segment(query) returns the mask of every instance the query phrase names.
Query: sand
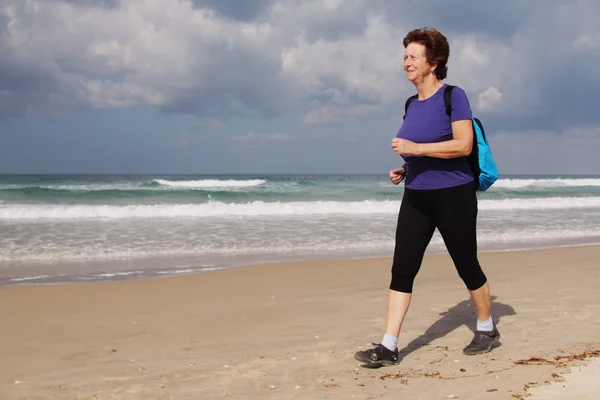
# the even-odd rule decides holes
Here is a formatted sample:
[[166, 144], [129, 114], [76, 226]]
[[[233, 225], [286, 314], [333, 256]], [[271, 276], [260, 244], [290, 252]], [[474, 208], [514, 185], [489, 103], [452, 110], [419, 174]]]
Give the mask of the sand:
[[[435, 399], [545, 399], [588, 398], [598, 392], [589, 381], [598, 382], [598, 372], [600, 309], [600, 247], [591, 246], [514, 252], [484, 253], [479, 257], [492, 286], [494, 317], [502, 334], [502, 346], [483, 356], [463, 356], [462, 349], [471, 339], [475, 321], [474, 309], [448, 255], [427, 255], [416, 282], [413, 301], [400, 338], [402, 362], [397, 366], [374, 370], [363, 368], [353, 358], [354, 352], [382, 339], [390, 258], [303, 262], [243, 267], [188, 276], [138, 281], [42, 286], [7, 287], [0, 289], [0, 399], [20, 400], [55, 399], [87, 400], [124, 399]], [[560, 391], [583, 389], [588, 397], [566, 397]]]
[[530, 396], [526, 398], [529, 400], [590, 400], [597, 400], [600, 396], [600, 359], [594, 359], [586, 366], [574, 367], [571, 373], [565, 376], [564, 380], [560, 382], [555, 382], [550, 385], [540, 386], [530, 389]]

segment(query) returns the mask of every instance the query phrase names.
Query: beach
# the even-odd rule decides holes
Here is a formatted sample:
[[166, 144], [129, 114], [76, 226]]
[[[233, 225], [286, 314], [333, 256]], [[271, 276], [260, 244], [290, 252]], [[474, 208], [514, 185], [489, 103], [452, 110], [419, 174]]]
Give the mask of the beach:
[[475, 321], [474, 307], [447, 254], [427, 254], [415, 285], [413, 301], [400, 337], [400, 365], [377, 369], [362, 368], [352, 354], [382, 339], [391, 258], [288, 262], [241, 267], [179, 276], [125, 281], [0, 287], [0, 333], [0, 398], [10, 400], [65, 399], [386, 399], [406, 398], [413, 399], [561, 399], [559, 389], [568, 389], [570, 381], [585, 380], [589, 395], [600, 392], [596, 379], [585, 379], [598, 375], [599, 326], [600, 294], [598, 288], [600, 245], [481, 253], [479, 259], [490, 281], [493, 299], [493, 316], [502, 335], [501, 346], [484, 356], [463, 356], [462, 349], [471, 339]]

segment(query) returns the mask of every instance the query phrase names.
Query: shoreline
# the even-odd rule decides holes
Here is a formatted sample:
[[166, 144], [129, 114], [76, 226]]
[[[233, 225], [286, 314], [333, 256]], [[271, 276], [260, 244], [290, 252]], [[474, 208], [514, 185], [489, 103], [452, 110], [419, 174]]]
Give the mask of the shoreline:
[[[367, 254], [347, 256], [337, 253], [313, 255], [303, 255], [292, 257], [288, 255], [263, 255], [255, 260], [248, 261], [249, 256], [241, 256], [235, 257], [228, 262], [205, 263], [197, 257], [152, 257], [122, 260], [63, 261], [50, 263], [36, 262], [27, 262], [17, 263], [21, 268], [34, 269], [37, 273], [27, 276], [5, 276], [0, 272], [0, 290], [5, 287], [12, 287], [46, 285], [58, 285], [131, 281], [166, 278], [176, 276], [197, 275], [215, 271], [262, 266], [267, 265], [327, 261], [392, 259], [391, 250], [388, 255]], [[576, 239], [567, 244], [544, 244], [531, 246], [509, 247], [505, 248], [501, 246], [480, 246], [479, 254], [532, 251], [559, 248], [571, 248], [600, 246], [600, 242], [596, 240], [585, 242]], [[42, 270], [68, 265], [72, 271], [73, 266], [82, 267], [83, 271], [78, 273], [45, 274]], [[446, 255], [448, 250], [444, 249], [427, 250], [425, 255]], [[151, 268], [138, 268], [151, 263]], [[91, 267], [95, 269], [88, 272], [84, 270]], [[104, 270], [97, 266], [105, 266]], [[560, 240], [564, 242], [570, 240]]]
[[567, 378], [569, 368], [592, 362], [582, 355], [600, 353], [600, 342], [595, 336], [600, 324], [595, 317], [600, 309], [598, 288], [600, 245], [506, 252], [482, 253], [480, 257], [491, 284], [493, 300], [492, 313], [502, 335], [501, 346], [488, 354], [472, 357], [462, 355], [462, 348], [470, 341], [475, 320], [474, 307], [447, 254], [426, 255], [414, 289], [413, 302], [400, 337], [401, 362], [398, 366], [374, 370], [362, 368], [352, 357], [355, 351], [381, 339], [389, 277], [389, 258], [293, 262], [227, 269], [204, 274], [92, 284], [11, 286], [0, 288], [0, 329], [4, 340], [0, 341], [0, 391], [12, 400], [63, 399], [75, 398], [101, 400], [116, 398], [159, 400], [169, 398], [301, 399], [397, 398], [399, 394], [412, 399], [458, 398], [487, 399], [525, 398], [538, 387]]

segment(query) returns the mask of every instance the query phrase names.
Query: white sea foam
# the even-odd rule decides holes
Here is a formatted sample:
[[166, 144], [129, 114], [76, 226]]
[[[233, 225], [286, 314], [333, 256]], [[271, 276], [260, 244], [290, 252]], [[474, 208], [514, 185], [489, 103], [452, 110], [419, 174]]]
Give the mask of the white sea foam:
[[119, 190], [126, 191], [140, 189], [145, 189], [136, 183], [103, 183], [89, 184], [62, 184], [58, 185], [46, 184], [39, 185], [35, 184], [20, 184], [0, 185], [0, 190], [13, 189], [34, 189], [36, 188], [54, 190], [77, 191], [96, 191]]
[[491, 190], [494, 188], [514, 189], [527, 188], [555, 188], [578, 187], [596, 187], [600, 186], [600, 179], [588, 178], [549, 178], [547, 179], [499, 179], [493, 186]]
[[[490, 190], [501, 189], [519, 189], [523, 188], [536, 189], [580, 187], [600, 187], [600, 178], [500, 178]], [[267, 179], [210, 179], [188, 180], [175, 180], [155, 178], [150, 180], [164, 189], [231, 189], [256, 187], [267, 183]], [[0, 190], [9, 189], [21, 189], [38, 187], [48, 189], [76, 191], [137, 190], [149, 189], [140, 181], [121, 182], [71, 183], [63, 183], [59, 184], [45, 183], [38, 184], [32, 183], [0, 184]], [[355, 184], [379, 187], [389, 187], [389, 182], [385, 181], [376, 182], [346, 182], [349, 189]], [[298, 183], [294, 181], [279, 182], [270, 180], [269, 185], [282, 186], [288, 188]]]
[[129, 271], [125, 272], [107, 273], [103, 273], [95, 275], [97, 277], [107, 278], [114, 277], [118, 277], [134, 275], [138, 275], [144, 273], [141, 271]]
[[172, 269], [168, 270], [160, 271], [157, 272], [158, 275], [178, 275], [194, 273], [201, 272], [209, 272], [224, 269], [224, 267], [217, 267], [209, 266], [207, 267], [198, 268], [176, 269]]
[[[153, 274], [160, 276], [172, 276], [215, 271], [225, 269], [225, 267], [206, 266], [199, 268], [195, 267], [182, 269], [175, 267], [159, 271], [142, 271], [144, 270], [109, 273], [92, 274], [87, 276], [77, 276], [75, 279], [79, 281], [89, 281], [100, 280], [108, 278], [122, 278], [134, 275], [142, 275], [146, 274], [150, 276]], [[25, 283], [34, 281], [38, 281], [42, 283], [51, 279], [55, 279], [63, 277], [64, 281], [69, 281], [69, 277], [65, 278], [66, 274], [60, 274], [56, 275], [50, 275], [28, 276], [8, 279], [7, 282], [14, 283]]]
[[37, 276], [33, 276], [17, 278], [14, 278], [9, 281], [13, 282], [23, 282], [35, 280], [41, 280], [46, 279], [50, 277], [49, 275], [41, 275]]
[[[336, 201], [286, 202], [268, 202], [258, 201], [243, 203], [226, 203], [215, 201], [199, 204], [124, 205], [126, 206], [107, 205], [0, 205], [0, 220], [72, 220], [95, 219], [156, 218], [189, 218], [263, 216], [337, 215], [342, 214], [360, 215], [371, 214], [386, 214], [397, 213], [400, 201], [396, 200], [375, 201], [371, 200], [342, 202]], [[512, 210], [548, 210], [592, 208], [600, 208], [600, 197], [555, 197], [549, 198], [503, 199], [480, 199], [478, 209], [495, 211]]]
[[[13, 189], [27, 189], [36, 188], [56, 190], [75, 191], [106, 191], [113, 190], [124, 191], [147, 190], [150, 188], [141, 184], [143, 182], [106, 182], [108, 183], [52, 184], [8, 184], [0, 185], [0, 190]], [[152, 182], [157, 183], [164, 189], [185, 189], [189, 190], [198, 189], [228, 189], [256, 187], [265, 184], [266, 180], [262, 179], [242, 180], [229, 179], [225, 180], [208, 179], [179, 181], [175, 180], [157, 179], [153, 179]]]
[[600, 197], [554, 197], [550, 198], [500, 199], [487, 199], [479, 200], [479, 210], [495, 210], [499, 211], [518, 210], [553, 210], [564, 209], [587, 208], [596, 208], [600, 207]]
[[206, 179], [200, 180], [178, 181], [159, 179], [154, 179], [153, 181], [161, 185], [179, 188], [200, 188], [204, 189], [211, 188], [234, 188], [255, 187], [263, 184], [267, 181], [261, 179], [245, 180], [233, 180], [235, 179], [222, 180]]
[[[288, 240], [275, 244], [270, 241], [247, 241], [232, 245], [198, 244], [194, 242], [182, 243], [165, 242], [162, 246], [141, 246], [124, 252], [113, 243], [107, 243], [106, 246], [88, 245], [79, 246], [75, 248], [61, 247], [57, 244], [41, 252], [39, 247], [33, 246], [20, 249], [17, 253], [4, 250], [0, 251], [0, 262], [34, 262], [127, 260], [151, 257], [192, 256], [222, 257], [274, 255], [311, 255], [327, 253], [344, 254], [376, 251], [386, 255], [393, 250], [394, 239], [391, 229], [388, 235], [375, 238], [355, 237], [356, 240], [339, 240], [335, 237], [315, 237], [312, 241], [300, 238]], [[515, 248], [521, 246], [532, 246], [562, 242], [566, 240], [600, 242], [600, 226], [599, 228], [553, 229], [540, 228], [520, 229], [511, 229], [503, 231], [493, 230], [479, 233], [478, 242], [480, 246], [493, 245], [505, 248]], [[165, 270], [163, 274], [184, 274], [193, 272], [217, 270], [222, 267], [207, 266], [206, 268], [181, 268]], [[142, 271], [124, 271], [111, 273], [99, 273], [95, 277], [107, 278], [140, 274]], [[428, 249], [435, 251], [444, 250], [441, 235], [436, 231]], [[17, 278], [24, 280], [42, 279], [47, 276], [35, 276], [37, 277]]]

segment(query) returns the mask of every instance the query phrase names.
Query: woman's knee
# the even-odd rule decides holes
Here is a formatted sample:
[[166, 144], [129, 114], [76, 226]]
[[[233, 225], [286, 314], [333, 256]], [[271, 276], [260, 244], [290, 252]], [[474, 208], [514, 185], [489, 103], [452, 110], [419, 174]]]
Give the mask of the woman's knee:
[[414, 281], [416, 277], [418, 270], [418, 268], [416, 272], [413, 268], [407, 268], [407, 266], [394, 264], [392, 267], [391, 278], [389, 289], [399, 292], [406, 293], [412, 293]]
[[466, 286], [471, 292], [480, 288], [487, 282], [487, 277], [481, 268], [478, 263], [477, 266], [470, 268], [467, 270], [463, 269], [459, 269], [459, 274]]

